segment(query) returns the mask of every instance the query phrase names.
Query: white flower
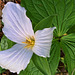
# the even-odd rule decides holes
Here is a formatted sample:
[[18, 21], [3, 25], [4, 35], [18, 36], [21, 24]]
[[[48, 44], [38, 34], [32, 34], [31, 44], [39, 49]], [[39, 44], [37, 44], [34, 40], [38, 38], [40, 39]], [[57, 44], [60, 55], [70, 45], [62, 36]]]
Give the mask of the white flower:
[[17, 44], [13, 46], [13, 47], [9, 49], [4, 51], [0, 51], [0, 66], [6, 69], [8, 69], [12, 72], [17, 72], [19, 74], [20, 71], [25, 69], [29, 63], [31, 58], [33, 54], [34, 53], [39, 56], [45, 57], [49, 57], [50, 49], [53, 36], [53, 31], [55, 28], [56, 27], [50, 28], [44, 28], [46, 29], [36, 31], [34, 35], [34, 32], [32, 28], [32, 24], [30, 20], [26, 15], [26, 10], [18, 4], [12, 3], [13, 2], [8, 2], [5, 6], [2, 12], [3, 12], [2, 18], [3, 16], [2, 22], [3, 20], [4, 26], [3, 31], [6, 37], [13, 41], [17, 43]]

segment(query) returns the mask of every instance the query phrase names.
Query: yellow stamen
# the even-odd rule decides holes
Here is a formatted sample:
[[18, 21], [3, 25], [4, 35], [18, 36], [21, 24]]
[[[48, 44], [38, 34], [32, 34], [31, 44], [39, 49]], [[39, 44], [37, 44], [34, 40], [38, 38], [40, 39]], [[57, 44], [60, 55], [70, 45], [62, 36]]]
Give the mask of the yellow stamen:
[[26, 41], [27, 39], [30, 43], [31, 41], [31, 39], [26, 37]]
[[27, 45], [23, 48], [31, 48], [32, 49], [35, 43], [35, 40], [33, 36], [28, 38], [26, 36], [26, 41], [24, 42], [21, 43], [25, 43]]

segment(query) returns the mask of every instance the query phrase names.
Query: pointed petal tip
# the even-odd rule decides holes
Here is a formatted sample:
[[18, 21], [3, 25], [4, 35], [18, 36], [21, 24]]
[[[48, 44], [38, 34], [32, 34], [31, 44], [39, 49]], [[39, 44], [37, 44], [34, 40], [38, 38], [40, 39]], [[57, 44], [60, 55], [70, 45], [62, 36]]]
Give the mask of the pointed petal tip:
[[48, 59], [50, 56], [51, 55], [48, 55]]
[[46, 29], [36, 31], [35, 36], [35, 41], [36, 39], [35, 44], [33, 48], [33, 51], [36, 55], [46, 58], [46, 57], [50, 57], [50, 51], [52, 43], [53, 37], [53, 30], [57, 28], [55, 27], [52, 27], [48, 28], [44, 28]]
[[40, 56], [45, 58], [48, 57], [49, 59], [50, 55], [45, 56], [43, 55], [42, 55]]
[[53, 30], [57, 28], [55, 27], [53, 27]]

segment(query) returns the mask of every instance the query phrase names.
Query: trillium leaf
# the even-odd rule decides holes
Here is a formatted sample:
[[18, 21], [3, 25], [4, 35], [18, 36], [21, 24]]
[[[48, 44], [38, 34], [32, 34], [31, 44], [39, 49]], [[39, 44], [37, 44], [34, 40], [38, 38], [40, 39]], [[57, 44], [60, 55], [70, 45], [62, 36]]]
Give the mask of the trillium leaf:
[[5, 50], [11, 48], [15, 43], [10, 40], [4, 35], [1, 40], [1, 50]]
[[[69, 23], [68, 23], [69, 21], [67, 21], [68, 18], [72, 12], [72, 9], [73, 9], [73, 0], [70, 0], [68, 2], [66, 0], [58, 0], [58, 2], [54, 0], [55, 9], [56, 11], [55, 11], [59, 15], [56, 17], [55, 21], [53, 22], [55, 26], [56, 25], [57, 28], [57, 34], [58, 36], [62, 36], [63, 34], [67, 32], [67, 28], [69, 28], [70, 25], [73, 23], [71, 22], [70, 25], [68, 25]], [[65, 21], [66, 23], [64, 23]], [[70, 8], [70, 9], [67, 9]], [[67, 21], [67, 22], [66, 22]]]
[[[75, 10], [74, 9], [75, 9], [75, 6], [74, 6], [73, 10], [70, 16], [69, 16], [69, 20], [68, 21], [69, 23], [68, 24], [66, 23], [67, 25], [70, 25], [71, 24], [71, 26], [70, 27], [68, 27], [68, 32], [67, 33], [75, 33]], [[69, 21], [69, 20], [71, 20]], [[75, 5], [75, 4], [74, 4]], [[72, 23], [72, 24], [71, 23]]]
[[67, 33], [75, 33], [75, 25], [73, 26], [69, 29]]
[[69, 74], [70, 75], [75, 75], [75, 71], [74, 73], [75, 67], [75, 32], [74, 34], [70, 34], [61, 38], [61, 44], [63, 51], [65, 54], [65, 59], [67, 66]]
[[[23, 0], [21, 1], [21, 5], [27, 9], [27, 11], [32, 14], [33, 17], [31, 17], [31, 20], [36, 24], [41, 20], [46, 17], [49, 16], [48, 13], [45, 8], [46, 6], [44, 6], [44, 4], [43, 4], [44, 1], [43, 0]], [[45, 0], [46, 1], [46, 0]], [[35, 20], [35, 21], [34, 21]]]
[[25, 7], [27, 10], [27, 12], [31, 14], [30, 16], [28, 13], [28, 17], [32, 20], [33, 23], [34, 21], [34, 26], [44, 18], [54, 14], [57, 14], [58, 16], [57, 15], [53, 21], [53, 24], [56, 28], [57, 26], [57, 34], [58, 36], [62, 36], [63, 34], [67, 32], [70, 27], [71, 25], [72, 27], [72, 23], [73, 23], [75, 18], [74, 17], [71, 21], [70, 14], [71, 16], [73, 9], [74, 11], [73, 7], [73, 3], [74, 5], [73, 0], [22, 0], [21, 3], [21, 5]]
[[53, 27], [52, 26], [52, 21], [54, 17], [55, 16], [50, 16], [42, 20], [35, 26], [34, 31], [41, 30], [45, 28]]
[[34, 64], [32, 60], [31, 60], [29, 64], [25, 70], [20, 72], [20, 74], [18, 75], [43, 75], [37, 68]]
[[[63, 33], [67, 32], [68, 33], [72, 33], [70, 32], [74, 33], [75, 28], [74, 30], [75, 26], [75, 11], [72, 11], [72, 12], [68, 18], [68, 19], [65, 20], [63, 24], [63, 31], [62, 29]], [[66, 27], [65, 28], [65, 26], [66, 26]]]
[[33, 61], [37, 68], [45, 75], [51, 75], [51, 74], [48, 62], [46, 58], [40, 57], [34, 54], [32, 58]]
[[51, 75], [55, 75], [56, 70], [58, 66], [60, 59], [60, 43], [57, 41], [53, 41], [50, 54], [50, 58], [48, 59], [51, 72]]

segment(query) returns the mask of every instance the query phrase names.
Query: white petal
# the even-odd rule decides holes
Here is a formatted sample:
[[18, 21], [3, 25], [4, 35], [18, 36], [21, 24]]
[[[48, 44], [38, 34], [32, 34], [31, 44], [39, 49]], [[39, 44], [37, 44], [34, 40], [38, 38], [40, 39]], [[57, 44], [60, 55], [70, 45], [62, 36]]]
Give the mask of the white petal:
[[24, 45], [18, 44], [15, 45], [10, 49], [4, 51], [0, 51], [0, 66], [3, 68], [8, 69], [12, 72], [14, 73], [17, 72], [19, 74], [20, 71], [25, 69], [29, 63], [33, 53], [32, 51], [25, 48], [24, 49]]
[[33, 48], [33, 52], [38, 55], [44, 57], [49, 57], [50, 56], [49, 53], [50, 55], [50, 50], [53, 37], [53, 30], [56, 28], [54, 27], [52, 28], [46, 28], [42, 30], [38, 30], [35, 34], [35, 44]]
[[8, 2], [5, 6], [3, 10], [2, 9], [3, 16], [2, 14], [3, 19], [2, 20], [4, 24], [4, 26], [3, 31], [6, 36], [11, 40], [18, 43], [23, 42], [25, 41], [26, 37], [33, 36], [34, 36], [34, 31], [33, 33], [32, 25], [30, 20], [26, 15], [26, 10], [18, 4], [16, 4], [12, 2]]

